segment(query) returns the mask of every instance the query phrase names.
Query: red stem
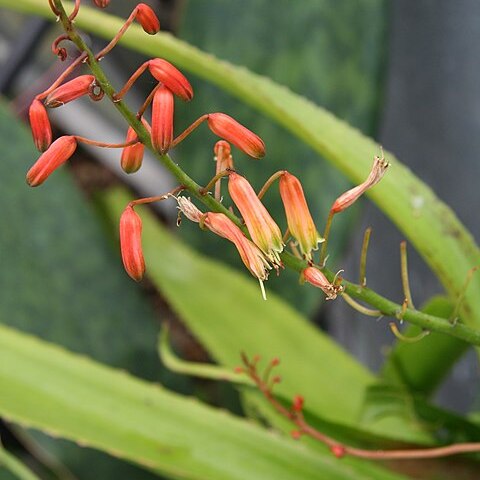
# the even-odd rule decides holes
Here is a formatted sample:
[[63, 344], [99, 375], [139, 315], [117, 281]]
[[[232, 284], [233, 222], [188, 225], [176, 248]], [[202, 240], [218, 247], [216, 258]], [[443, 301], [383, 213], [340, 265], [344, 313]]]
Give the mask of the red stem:
[[200, 117], [188, 127], [179, 135], [173, 140], [171, 147], [172, 148], [174, 147], [182, 141], [194, 130], [202, 123], [206, 120], [207, 120], [209, 115], [205, 114]]
[[109, 143], [101, 142], [89, 139], [79, 136], [75, 136], [75, 138], [78, 142], [94, 146], [96, 146], [104, 148], [122, 148], [134, 145], [140, 142], [138, 138], [136, 138], [130, 141], [117, 144], [113, 144]]

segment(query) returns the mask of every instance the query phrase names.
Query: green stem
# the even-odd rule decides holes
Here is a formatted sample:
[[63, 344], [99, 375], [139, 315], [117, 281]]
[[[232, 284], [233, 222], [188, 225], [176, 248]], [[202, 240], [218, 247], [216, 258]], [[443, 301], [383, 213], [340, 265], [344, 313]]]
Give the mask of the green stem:
[[[162, 155], [153, 148], [148, 131], [122, 100], [115, 99], [115, 90], [109, 82], [94, 55], [71, 24], [60, 0], [54, 0], [55, 7], [60, 11], [60, 19], [66, 32], [78, 48], [87, 55], [87, 63], [102, 89], [118, 110], [136, 132], [140, 140], [160, 161], [167, 168], [183, 187], [212, 211], [223, 213], [245, 232], [245, 228], [240, 219], [210, 195], [202, 195], [202, 187], [190, 177], [167, 155]], [[480, 345], [480, 332], [458, 322], [452, 323], [445, 319], [428, 315], [418, 311], [406, 308], [403, 319], [423, 328], [454, 336], [475, 345]], [[379, 310], [385, 315], [394, 317], [402, 310], [402, 306], [391, 301], [371, 290], [349, 282], [342, 281], [347, 293], [352, 297], [363, 301]], [[282, 252], [281, 257], [284, 264], [300, 272], [307, 266], [306, 262], [299, 259], [287, 252]], [[334, 276], [333, 272], [325, 271], [325, 275], [333, 282]]]

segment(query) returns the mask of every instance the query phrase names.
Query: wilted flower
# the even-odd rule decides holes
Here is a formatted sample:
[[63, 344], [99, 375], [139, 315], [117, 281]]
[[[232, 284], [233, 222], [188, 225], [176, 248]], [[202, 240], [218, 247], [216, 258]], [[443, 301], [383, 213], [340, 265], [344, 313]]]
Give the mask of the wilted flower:
[[77, 142], [74, 136], [62, 136], [52, 143], [50, 147], [45, 151], [27, 173], [26, 179], [28, 184], [33, 187], [40, 185], [47, 179], [50, 174], [69, 159], [75, 151], [77, 146]]
[[326, 277], [317, 267], [310, 266], [302, 271], [301, 276], [301, 280], [309, 283], [316, 287], [321, 289], [326, 295], [326, 300], [332, 300], [336, 298], [339, 293], [343, 292], [343, 286], [330, 283]]
[[383, 158], [376, 156], [370, 173], [367, 179], [361, 184], [351, 189], [344, 193], [336, 199], [331, 208], [331, 214], [335, 214], [344, 210], [353, 204], [364, 192], [378, 183], [383, 177], [387, 169], [391, 165]]
[[215, 134], [231, 143], [248, 155], [254, 158], [262, 158], [265, 154], [265, 145], [262, 139], [228, 115], [221, 113], [212, 113], [208, 115], [208, 124], [211, 131]]
[[301, 252], [307, 259], [311, 259], [311, 251], [318, 249], [318, 243], [324, 240], [318, 232], [314, 223], [308, 207], [300, 181], [286, 170], [281, 176], [279, 182], [280, 193], [285, 210], [289, 230], [291, 234], [298, 242]]
[[253, 241], [262, 251], [271, 262], [281, 266], [279, 254], [283, 249], [283, 244], [281, 231], [264, 206], [259, 199], [249, 182], [242, 176], [232, 171], [229, 176], [229, 181], [228, 186], [230, 195], [235, 204], [238, 208], [244, 220], [250, 235]]

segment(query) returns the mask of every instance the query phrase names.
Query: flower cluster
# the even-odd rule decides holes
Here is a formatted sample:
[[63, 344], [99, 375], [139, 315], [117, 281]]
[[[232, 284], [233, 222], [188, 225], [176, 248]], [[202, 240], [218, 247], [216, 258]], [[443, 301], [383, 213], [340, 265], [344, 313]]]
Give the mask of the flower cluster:
[[[201, 227], [232, 242], [238, 250], [241, 259], [251, 274], [259, 280], [265, 298], [264, 282], [273, 268], [278, 274], [283, 267], [282, 253], [287, 244], [297, 256], [307, 261], [308, 265], [301, 273], [300, 279], [320, 288], [328, 299], [334, 299], [343, 289], [337, 281], [329, 282], [314, 261], [313, 254], [325, 240], [319, 233], [312, 217], [299, 179], [284, 169], [273, 175], [257, 195], [247, 179], [235, 171], [231, 144], [252, 158], [259, 159], [265, 155], [265, 144], [261, 138], [227, 114], [219, 112], [204, 114], [176, 137], [174, 128], [175, 97], [188, 103], [193, 97], [193, 89], [189, 81], [174, 65], [162, 58], [149, 59], [139, 67], [120, 90], [113, 92], [100, 75], [84, 74], [68, 80], [75, 68], [85, 60], [92, 61], [85, 50], [60, 76], [50, 88], [35, 97], [28, 112], [35, 146], [43, 153], [27, 173], [27, 183], [31, 186], [38, 186], [73, 155], [80, 142], [110, 148], [123, 148], [120, 163], [125, 173], [134, 173], [141, 168], [145, 147], [152, 149], [162, 161], [169, 161], [168, 152], [204, 122], [215, 135], [221, 138], [214, 147], [216, 166], [215, 176], [207, 186], [199, 191], [183, 185], [166, 195], [136, 200], [128, 204], [120, 219], [120, 239], [123, 264], [128, 274], [136, 281], [142, 280], [145, 270], [141, 239], [142, 221], [134, 206], [161, 200], [174, 196], [182, 213]], [[109, 144], [73, 135], [63, 136], [52, 142], [52, 134], [47, 109], [59, 107], [86, 95], [97, 102], [106, 95], [118, 105], [138, 78], [147, 71], [157, 83], [137, 113], [135, 121], [130, 122], [124, 144]], [[95, 56], [95, 61], [105, 56], [116, 44], [133, 21], [137, 21], [147, 34], [156, 34], [160, 29], [160, 24], [153, 10], [145, 4], [139, 3], [112, 41]], [[376, 158], [372, 171], [365, 182], [341, 195], [333, 204], [329, 218], [347, 208], [362, 194], [380, 180], [388, 166], [384, 159]], [[287, 229], [284, 234], [261, 201], [266, 191], [278, 178], [279, 192], [285, 211]], [[177, 194], [186, 189], [198, 197], [209, 195], [212, 186], [218, 211], [201, 212], [187, 197]], [[221, 204], [221, 177], [228, 176], [228, 192], [234, 206], [238, 209], [241, 220]], [[69, 39], [68, 35], [61, 35], [52, 43], [52, 51], [63, 61], [67, 56], [66, 49], [60, 47], [61, 42]], [[61, 3], [56, 0], [49, 0], [50, 7], [56, 15], [61, 15]], [[80, 8], [80, 0], [76, 0], [72, 13], [67, 17], [71, 25]], [[108, 6], [109, 0], [94, 0], [95, 4], [102, 9]], [[151, 105], [150, 122], [144, 117]]]

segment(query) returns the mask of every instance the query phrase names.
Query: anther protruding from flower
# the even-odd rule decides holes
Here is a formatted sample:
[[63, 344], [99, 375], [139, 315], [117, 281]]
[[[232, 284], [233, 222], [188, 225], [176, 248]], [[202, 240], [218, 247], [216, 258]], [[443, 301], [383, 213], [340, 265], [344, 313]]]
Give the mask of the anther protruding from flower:
[[288, 226], [290, 233], [298, 242], [302, 254], [309, 260], [311, 260], [311, 251], [318, 249], [318, 243], [325, 241], [318, 232], [310, 213], [300, 181], [293, 175], [286, 171], [281, 176], [279, 182], [280, 193], [285, 210]]
[[52, 133], [48, 115], [44, 106], [40, 100], [34, 99], [29, 109], [29, 119], [34, 142], [37, 149], [41, 152], [43, 152], [48, 149], [52, 141]]
[[335, 444], [337, 445], [332, 445], [330, 448], [331, 453], [337, 458], [341, 458], [345, 456], [346, 452], [346, 450], [344, 446], [339, 444]]
[[336, 298], [339, 293], [343, 292], [344, 288], [342, 285], [338, 285], [334, 283], [330, 283], [324, 274], [317, 267], [310, 266], [302, 271], [301, 276], [301, 281], [305, 281], [322, 290], [326, 295], [326, 300], [332, 300]]
[[170, 89], [162, 85], [154, 94], [152, 106], [152, 125], [151, 138], [153, 147], [162, 154], [165, 154], [171, 147], [173, 140], [174, 106], [174, 99], [173, 94]]
[[98, 7], [103, 9], [107, 7], [109, 5], [110, 1], [111, 0], [93, 0], [94, 4]]
[[144, 3], [139, 3], [136, 8], [137, 9], [136, 18], [138, 22], [139, 22], [145, 32], [151, 35], [157, 34], [160, 30], [160, 23], [157, 17], [152, 8]]
[[227, 239], [234, 243], [245, 265], [253, 275], [261, 281], [267, 280], [268, 276], [268, 270], [271, 268], [265, 257], [258, 247], [245, 236], [238, 226], [235, 225], [225, 214], [209, 212], [205, 215], [204, 222], [205, 226], [214, 233]]
[[69, 159], [73, 154], [77, 146], [77, 142], [75, 136], [62, 136], [55, 141], [51, 145], [40, 157], [27, 173], [26, 180], [29, 185], [33, 187], [39, 186], [41, 184], [48, 178], [50, 174]]
[[[130, 174], [135, 172], [139, 170], [142, 164], [144, 155], [144, 145], [139, 141], [138, 143], [125, 147], [122, 152], [121, 159], [121, 167], [125, 172]], [[137, 138], [137, 134], [133, 128], [129, 126], [126, 137], [126, 143], [127, 143]], [[142, 121], [146, 128], [150, 131], [150, 127], [146, 121], [142, 119]]]
[[293, 399], [292, 406], [293, 407], [291, 407], [294, 412], [301, 412], [303, 409], [304, 404], [304, 400], [303, 396], [299, 395], [296, 395]]
[[145, 264], [142, 249], [141, 233], [142, 231], [142, 222], [140, 216], [136, 213], [131, 205], [128, 205], [122, 214], [120, 220], [120, 241], [122, 260], [126, 271], [131, 278], [138, 282], [142, 279], [145, 271]]
[[190, 101], [193, 97], [193, 90], [189, 82], [183, 74], [179, 70], [166, 60], [158, 58], [148, 61], [148, 67], [150, 72], [155, 79], [162, 83], [176, 95], [185, 101]]
[[238, 208], [244, 220], [252, 240], [272, 263], [278, 266], [282, 265], [279, 254], [283, 249], [283, 244], [281, 231], [264, 206], [259, 199], [249, 182], [242, 176], [232, 171], [229, 176], [228, 188], [231, 197], [233, 201]]
[[378, 183], [383, 177], [387, 169], [390, 165], [385, 159], [383, 154], [381, 158], [377, 156], [375, 157], [373, 165], [368, 178], [361, 184], [349, 190], [338, 197], [333, 204], [331, 208], [331, 214], [335, 214], [344, 210], [350, 206], [366, 191]]
[[221, 113], [212, 113], [208, 115], [208, 123], [209, 127], [213, 133], [226, 140], [234, 145], [248, 155], [254, 158], [262, 158], [265, 154], [265, 145], [262, 139], [228, 115]]
[[45, 105], [49, 108], [54, 108], [59, 107], [84, 95], [88, 95], [90, 93], [92, 84], [96, 81], [94, 75], [81, 75], [68, 82], [65, 83], [54, 90], [48, 95], [45, 101]]

